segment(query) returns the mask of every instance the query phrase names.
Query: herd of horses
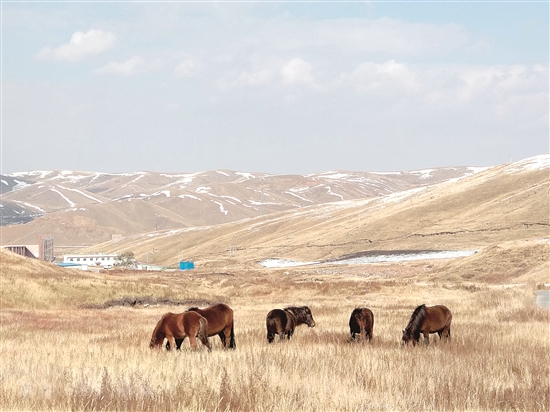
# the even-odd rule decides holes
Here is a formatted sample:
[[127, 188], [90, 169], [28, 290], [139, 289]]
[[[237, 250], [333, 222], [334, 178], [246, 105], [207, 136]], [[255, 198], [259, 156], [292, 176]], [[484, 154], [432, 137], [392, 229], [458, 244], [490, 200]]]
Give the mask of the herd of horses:
[[[189, 337], [190, 346], [194, 350], [197, 346], [197, 338], [211, 352], [211, 345], [208, 338], [218, 334], [225, 349], [236, 349], [233, 311], [228, 305], [221, 303], [202, 309], [193, 307], [182, 313], [176, 314], [170, 312], [163, 315], [154, 329], [150, 343], [150, 348], [161, 348], [166, 340], [166, 350], [174, 348], [179, 350], [185, 338]], [[429, 334], [437, 333], [440, 339], [450, 340], [451, 336], [450, 330], [452, 315], [449, 309], [443, 305], [427, 306], [423, 304], [415, 308], [406, 327], [403, 331], [401, 343], [405, 345], [416, 345], [420, 339], [420, 335], [424, 335], [424, 343], [429, 344]], [[304, 324], [310, 327], [315, 327], [315, 321], [309, 307], [305, 306], [294, 306], [281, 309], [274, 309], [269, 312], [266, 317], [267, 341], [272, 344], [277, 334], [280, 341], [291, 338], [297, 326]], [[372, 311], [368, 308], [363, 307], [354, 309], [350, 317], [349, 324], [352, 341], [362, 337], [367, 341], [371, 341], [373, 336], [374, 316]]]

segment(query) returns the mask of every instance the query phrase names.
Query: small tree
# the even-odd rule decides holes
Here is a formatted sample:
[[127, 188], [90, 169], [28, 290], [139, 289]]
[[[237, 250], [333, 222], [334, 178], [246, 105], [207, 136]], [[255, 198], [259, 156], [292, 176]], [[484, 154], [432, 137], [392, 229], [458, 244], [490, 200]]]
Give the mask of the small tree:
[[118, 263], [115, 265], [118, 266], [123, 267], [131, 269], [136, 269], [137, 267], [137, 260], [136, 260], [133, 252], [131, 251], [127, 251], [129, 252], [124, 252], [120, 254], [119, 253], [117, 257]]

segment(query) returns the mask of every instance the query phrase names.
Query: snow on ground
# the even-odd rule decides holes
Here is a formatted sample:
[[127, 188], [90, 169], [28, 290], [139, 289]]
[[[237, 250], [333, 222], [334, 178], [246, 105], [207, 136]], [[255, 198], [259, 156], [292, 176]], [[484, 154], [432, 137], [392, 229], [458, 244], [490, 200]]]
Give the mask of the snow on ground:
[[331, 172], [327, 172], [319, 175], [319, 177], [327, 179], [343, 179], [349, 177], [349, 174], [347, 173]]
[[542, 155], [536, 156], [530, 158], [519, 161], [512, 164], [507, 168], [507, 172], [510, 173], [528, 171], [542, 170], [550, 167], [550, 154], [546, 154]]
[[254, 175], [250, 173], [240, 172], [235, 172], [236, 175], [241, 176], [245, 179], [247, 180], [254, 179], [255, 177]]
[[77, 189], [67, 188], [60, 185], [56, 185], [60, 188], [66, 190], [72, 191], [80, 194], [98, 203], [103, 203], [102, 201], [87, 194]]
[[224, 205], [220, 202], [219, 202], [212, 200], [213, 202], [219, 206], [220, 210], [224, 215], [228, 215], [228, 211], [224, 208]]
[[12, 189], [13, 191], [22, 189], [23, 188], [27, 186], [30, 186], [30, 184], [25, 182], [17, 181], [19, 180], [14, 179], [14, 181], [16, 184]]
[[187, 194], [183, 194], [185, 195], [179, 195], [178, 197], [183, 199], [185, 198], [189, 198], [194, 199], [200, 201], [202, 201], [202, 199], [193, 195]]
[[331, 190], [333, 189], [329, 186], [325, 186], [325, 187], [327, 190], [327, 194], [332, 195], [338, 197], [343, 201], [345, 200], [343, 196], [336, 193]]
[[76, 204], [66, 197], [66, 196], [56, 189], [52, 188], [51, 191], [52, 191], [59, 194], [71, 207], [75, 207], [76, 205]]
[[426, 189], [426, 187], [418, 187], [420, 188], [415, 188], [398, 192], [393, 193], [388, 195], [386, 195], [381, 198], [383, 202], [397, 202], [402, 200], [410, 196]]
[[313, 265], [325, 263], [333, 265], [346, 265], [359, 264], [382, 263], [422, 260], [443, 259], [454, 259], [454, 258], [470, 256], [476, 253], [476, 250], [450, 250], [448, 251], [430, 251], [416, 252], [372, 255], [346, 259], [338, 261], [322, 262], [302, 262], [293, 260], [272, 258], [260, 261], [259, 264], [268, 268], [280, 268]]
[[313, 201], [300, 196], [296, 194], [291, 191], [286, 191], [282, 193], [285, 193], [294, 196], [303, 201], [304, 201], [308, 202], [313, 203]]
[[22, 204], [28, 207], [33, 208], [39, 211], [39, 212], [46, 213], [46, 211], [39, 207], [25, 202], [16, 201], [16, 203]]
[[158, 196], [164, 194], [168, 199], [171, 195], [171, 194], [170, 190], [164, 190], [152, 194], [151, 196]]
[[434, 169], [424, 169], [426, 170], [411, 171], [410, 174], [415, 175], [420, 175], [419, 178], [422, 179], [427, 179], [431, 177], [432, 177], [433, 173], [436, 170]]

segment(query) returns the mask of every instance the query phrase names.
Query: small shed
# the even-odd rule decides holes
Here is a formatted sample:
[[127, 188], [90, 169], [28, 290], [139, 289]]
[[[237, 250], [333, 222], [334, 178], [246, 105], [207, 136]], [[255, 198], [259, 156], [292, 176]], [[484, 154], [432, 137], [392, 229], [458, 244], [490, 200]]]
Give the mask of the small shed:
[[179, 269], [182, 270], [191, 270], [195, 268], [194, 262], [188, 261], [180, 261], [179, 264]]

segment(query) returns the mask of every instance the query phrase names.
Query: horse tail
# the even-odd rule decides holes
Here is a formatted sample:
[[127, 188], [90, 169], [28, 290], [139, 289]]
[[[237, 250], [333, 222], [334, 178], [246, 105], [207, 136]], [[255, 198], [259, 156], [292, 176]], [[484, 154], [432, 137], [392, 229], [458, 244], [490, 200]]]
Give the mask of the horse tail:
[[230, 337], [229, 348], [232, 349], [236, 349], [235, 335], [234, 332], [234, 323], [233, 321], [231, 328]]
[[197, 336], [202, 341], [208, 338], [207, 334], [206, 330], [207, 328], [207, 322], [206, 318], [202, 317], [199, 320], [199, 330]]

